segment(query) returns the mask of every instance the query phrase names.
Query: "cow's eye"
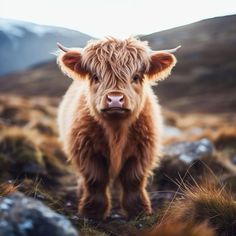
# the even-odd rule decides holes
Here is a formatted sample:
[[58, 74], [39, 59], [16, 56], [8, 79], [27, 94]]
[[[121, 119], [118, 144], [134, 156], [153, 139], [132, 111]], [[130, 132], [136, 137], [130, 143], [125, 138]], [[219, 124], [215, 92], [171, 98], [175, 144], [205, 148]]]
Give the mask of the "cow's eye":
[[91, 79], [93, 80], [91, 81], [95, 81], [93, 82], [97, 83], [99, 82], [99, 80], [98, 76], [94, 74]]
[[140, 75], [137, 74], [133, 76], [132, 81], [134, 82], [138, 82], [140, 79], [141, 78]]

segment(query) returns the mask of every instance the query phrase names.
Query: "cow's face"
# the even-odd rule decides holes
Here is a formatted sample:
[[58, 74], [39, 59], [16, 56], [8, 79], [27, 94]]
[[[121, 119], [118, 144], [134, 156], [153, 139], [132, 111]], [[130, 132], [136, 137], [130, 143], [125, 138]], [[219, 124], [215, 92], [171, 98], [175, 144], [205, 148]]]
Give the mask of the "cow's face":
[[108, 39], [90, 42], [82, 51], [74, 50], [69, 50], [65, 53], [59, 56], [58, 62], [64, 72], [74, 79], [83, 79], [88, 82], [89, 92], [87, 96], [88, 102], [93, 114], [98, 117], [111, 120], [116, 119], [124, 119], [131, 116], [136, 117], [142, 108], [145, 101], [145, 88], [152, 81], [166, 77], [176, 62], [175, 58], [172, 54], [164, 52], [151, 52], [145, 43], [133, 38], [122, 41], [113, 39]]

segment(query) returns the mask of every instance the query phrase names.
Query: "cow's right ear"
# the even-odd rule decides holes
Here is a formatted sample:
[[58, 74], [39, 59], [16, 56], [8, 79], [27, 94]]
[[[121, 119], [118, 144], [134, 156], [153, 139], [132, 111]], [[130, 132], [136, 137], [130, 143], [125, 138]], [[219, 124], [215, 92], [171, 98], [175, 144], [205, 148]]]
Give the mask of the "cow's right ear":
[[72, 49], [66, 48], [60, 44], [58, 42], [58, 46], [63, 52], [59, 54], [58, 59], [57, 57], [57, 62], [61, 69], [63, 73], [64, 73], [68, 76], [73, 79], [80, 78], [85, 78], [88, 73], [85, 69], [82, 64], [82, 55], [79, 49]]

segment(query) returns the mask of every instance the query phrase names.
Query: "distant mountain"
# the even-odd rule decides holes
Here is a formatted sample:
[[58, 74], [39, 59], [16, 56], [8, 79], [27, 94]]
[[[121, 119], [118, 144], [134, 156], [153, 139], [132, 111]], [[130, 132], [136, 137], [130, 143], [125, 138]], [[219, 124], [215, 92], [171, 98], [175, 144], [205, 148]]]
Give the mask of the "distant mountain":
[[[142, 40], [147, 40], [152, 48], [157, 50], [175, 47], [182, 44], [180, 51], [176, 53], [178, 59], [178, 63], [172, 73], [171, 77], [162, 82], [156, 87], [156, 91], [159, 96], [161, 104], [170, 109], [183, 112], [236, 112], [236, 20], [236, 15], [228, 16], [209, 19], [188, 25], [144, 36], [140, 36]], [[39, 95], [48, 96], [58, 96], [62, 95], [71, 81], [70, 79], [64, 77], [60, 72], [55, 61], [36, 66], [26, 71], [7, 76], [1, 80], [0, 92], [15, 93], [27, 96]], [[68, 42], [67, 45], [72, 46]]]
[[228, 111], [232, 109], [236, 110], [236, 21], [236, 15], [218, 17], [200, 21], [195, 23], [140, 37], [143, 40], [147, 40], [153, 49], [163, 49], [172, 48], [182, 44], [182, 47], [176, 55], [178, 59], [177, 65], [172, 74], [171, 78], [159, 84], [157, 91], [161, 99], [161, 103], [168, 105], [172, 110], [187, 111], [190, 109], [194, 111]]
[[41, 25], [20, 21], [5, 19], [0, 19], [0, 75], [2, 75], [16, 71], [25, 69], [35, 64], [51, 60], [54, 56], [49, 53], [56, 51], [56, 42], [61, 42], [66, 45], [75, 46], [84, 46], [87, 41], [93, 37], [76, 31], [58, 27], [47, 26]]

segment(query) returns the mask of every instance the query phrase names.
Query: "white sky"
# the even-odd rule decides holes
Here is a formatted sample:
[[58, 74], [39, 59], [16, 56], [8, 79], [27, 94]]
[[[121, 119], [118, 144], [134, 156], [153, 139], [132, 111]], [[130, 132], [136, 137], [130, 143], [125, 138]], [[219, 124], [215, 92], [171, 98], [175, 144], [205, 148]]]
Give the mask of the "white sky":
[[202, 19], [223, 15], [236, 14], [236, 0], [171, 0], [82, 0], [9, 0], [0, 0], [0, 17], [23, 20], [41, 24], [61, 26], [78, 30], [96, 37], [101, 37], [110, 35], [121, 38], [126, 37], [131, 35], [151, 33], [201, 20]]

